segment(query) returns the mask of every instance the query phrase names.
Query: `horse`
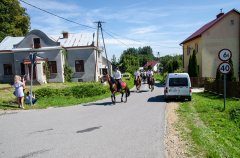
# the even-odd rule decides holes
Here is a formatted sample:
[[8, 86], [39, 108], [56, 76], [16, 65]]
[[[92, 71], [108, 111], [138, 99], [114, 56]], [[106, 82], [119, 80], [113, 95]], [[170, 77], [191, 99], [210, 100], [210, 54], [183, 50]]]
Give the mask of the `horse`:
[[139, 91], [141, 86], [141, 80], [140, 76], [138, 76], [135, 82], [137, 91]]
[[125, 94], [125, 100], [124, 102], [127, 102], [127, 98], [130, 94], [130, 91], [126, 83], [122, 81], [121, 82], [122, 89], [120, 90], [118, 90], [117, 82], [108, 74], [107, 73], [104, 77], [108, 83], [109, 84], [111, 93], [112, 93], [111, 98], [113, 104], [117, 103], [116, 102], [116, 99], [115, 94], [118, 92], [122, 93], [121, 94], [121, 102], [123, 102], [123, 98], [124, 92]]
[[150, 88], [152, 92], [154, 89], [155, 80], [154, 80], [153, 76], [148, 76], [148, 82], [149, 90]]

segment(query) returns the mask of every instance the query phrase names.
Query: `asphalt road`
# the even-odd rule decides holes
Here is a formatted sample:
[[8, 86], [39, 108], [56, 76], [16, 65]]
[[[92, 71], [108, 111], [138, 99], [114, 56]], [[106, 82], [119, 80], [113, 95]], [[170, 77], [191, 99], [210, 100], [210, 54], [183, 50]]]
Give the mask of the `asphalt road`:
[[29, 158], [33, 157], [50, 158], [160, 158], [165, 157], [164, 144], [165, 118], [165, 112], [166, 104], [163, 98], [163, 88], [155, 86], [153, 93], [148, 90], [147, 85], [142, 85], [140, 93], [136, 93], [133, 88], [127, 103], [120, 103], [120, 96], [117, 96], [117, 105], [112, 105], [109, 98], [88, 104], [61, 108], [52, 108], [41, 110], [25, 110], [2, 112], [0, 114], [0, 158]]

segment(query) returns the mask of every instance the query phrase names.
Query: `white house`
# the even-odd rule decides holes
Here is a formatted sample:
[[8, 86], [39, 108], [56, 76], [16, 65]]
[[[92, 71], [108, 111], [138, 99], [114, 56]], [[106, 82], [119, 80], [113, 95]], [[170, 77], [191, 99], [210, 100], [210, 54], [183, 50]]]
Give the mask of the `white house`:
[[[33, 79], [40, 83], [53, 82], [64, 82], [64, 65], [68, 64], [73, 71], [72, 80], [75, 81], [97, 81], [101, 75], [102, 71], [106, 71], [106, 67], [111, 69], [111, 65], [107, 64], [106, 60], [102, 54], [102, 50], [96, 47], [96, 40], [94, 37], [94, 33], [78, 33], [74, 34], [65, 32], [59, 35], [47, 35], [43, 32], [39, 30], [32, 30], [24, 37], [13, 37], [7, 36], [0, 44], [0, 82], [12, 82], [15, 74], [26, 75], [28, 79], [31, 73], [31, 62], [29, 59], [29, 55], [32, 53], [37, 54], [36, 63], [34, 66], [33, 73]], [[47, 69], [50, 73], [50, 76], [47, 80], [46, 74]]]

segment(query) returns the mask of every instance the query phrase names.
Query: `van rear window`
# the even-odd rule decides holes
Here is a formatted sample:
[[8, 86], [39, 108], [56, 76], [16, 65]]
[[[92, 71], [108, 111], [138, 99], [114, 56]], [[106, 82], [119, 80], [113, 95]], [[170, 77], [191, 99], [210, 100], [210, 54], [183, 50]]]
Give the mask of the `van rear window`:
[[188, 86], [188, 79], [186, 78], [170, 78], [169, 81], [169, 86], [175, 87], [184, 86]]

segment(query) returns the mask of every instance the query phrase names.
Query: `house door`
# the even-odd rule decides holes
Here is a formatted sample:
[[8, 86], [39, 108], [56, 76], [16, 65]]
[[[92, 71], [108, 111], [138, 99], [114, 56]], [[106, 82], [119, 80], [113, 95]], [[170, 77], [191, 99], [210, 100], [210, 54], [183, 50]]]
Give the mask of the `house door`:
[[21, 75], [25, 75], [26, 71], [25, 73], [25, 64], [23, 63], [21, 63]]
[[[36, 78], [36, 65], [34, 63], [33, 72], [33, 80], [37, 79]], [[31, 79], [31, 65], [32, 64], [28, 65], [29, 73]]]

